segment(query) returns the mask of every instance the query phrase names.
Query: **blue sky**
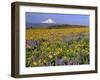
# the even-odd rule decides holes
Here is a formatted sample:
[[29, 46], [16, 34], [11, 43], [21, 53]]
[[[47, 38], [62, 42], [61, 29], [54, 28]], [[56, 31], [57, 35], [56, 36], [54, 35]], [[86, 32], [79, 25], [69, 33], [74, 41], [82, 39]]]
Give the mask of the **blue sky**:
[[36, 13], [30, 12], [26, 12], [25, 17], [26, 15], [26, 24], [29, 23], [41, 23], [46, 20], [50, 18], [54, 20], [57, 24], [67, 24], [76, 25], [80, 25], [89, 26], [89, 22], [90, 22], [89, 18], [90, 16], [89, 15], [85, 15], [73, 14], [58, 14], [44, 13]]

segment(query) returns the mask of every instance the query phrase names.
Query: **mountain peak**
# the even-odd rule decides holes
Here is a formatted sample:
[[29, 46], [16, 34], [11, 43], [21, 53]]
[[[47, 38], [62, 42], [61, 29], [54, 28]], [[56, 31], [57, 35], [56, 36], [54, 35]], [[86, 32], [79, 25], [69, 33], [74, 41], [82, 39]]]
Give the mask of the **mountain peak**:
[[42, 22], [43, 23], [54, 23], [55, 24], [56, 23], [53, 19], [49, 18], [48, 19]]

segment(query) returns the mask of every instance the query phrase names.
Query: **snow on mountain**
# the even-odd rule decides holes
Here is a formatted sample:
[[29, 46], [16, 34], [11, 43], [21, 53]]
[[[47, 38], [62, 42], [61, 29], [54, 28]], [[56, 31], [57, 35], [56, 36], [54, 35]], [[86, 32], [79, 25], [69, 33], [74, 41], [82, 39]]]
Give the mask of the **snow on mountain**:
[[56, 22], [52, 19], [50, 18], [46, 20], [41, 23], [48, 23], [51, 24], [49, 23], [55, 24]]

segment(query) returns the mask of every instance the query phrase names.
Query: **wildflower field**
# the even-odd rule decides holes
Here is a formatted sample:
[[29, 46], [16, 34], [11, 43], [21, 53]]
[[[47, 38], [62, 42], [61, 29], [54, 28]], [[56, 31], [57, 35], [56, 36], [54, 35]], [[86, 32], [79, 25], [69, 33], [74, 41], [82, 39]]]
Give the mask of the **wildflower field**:
[[75, 28], [71, 28], [55, 29], [38, 29], [30, 28], [26, 29], [26, 67], [47, 66], [60, 66], [65, 65], [63, 66], [72, 65], [76, 65], [89, 64], [89, 27], [76, 28], [75, 26]]

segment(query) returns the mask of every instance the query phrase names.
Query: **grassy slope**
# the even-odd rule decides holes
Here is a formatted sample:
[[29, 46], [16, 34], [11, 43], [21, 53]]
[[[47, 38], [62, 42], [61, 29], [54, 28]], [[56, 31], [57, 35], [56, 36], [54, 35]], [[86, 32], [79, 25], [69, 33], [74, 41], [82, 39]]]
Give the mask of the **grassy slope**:
[[[27, 29], [26, 32], [26, 39], [29, 40], [33, 38], [41, 37], [45, 37], [52, 36], [53, 33], [54, 35], [56, 32], [56, 37], [57, 35], [61, 35], [61, 34], [65, 36], [69, 35], [71, 33], [81, 33], [81, 32], [85, 33], [89, 32], [89, 27], [84, 27], [86, 28], [81, 27], [83, 28], [68, 28], [64, 29], [66, 28], [62, 29], [34, 29], [30, 28], [32, 29]], [[51, 34], [51, 35], [50, 35], [50, 34]]]

